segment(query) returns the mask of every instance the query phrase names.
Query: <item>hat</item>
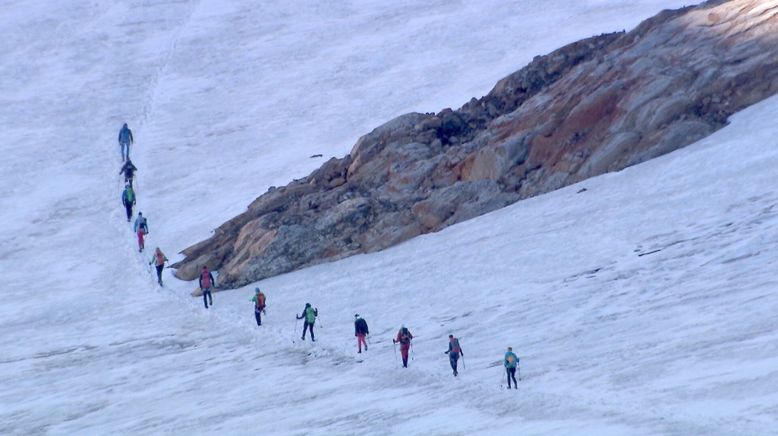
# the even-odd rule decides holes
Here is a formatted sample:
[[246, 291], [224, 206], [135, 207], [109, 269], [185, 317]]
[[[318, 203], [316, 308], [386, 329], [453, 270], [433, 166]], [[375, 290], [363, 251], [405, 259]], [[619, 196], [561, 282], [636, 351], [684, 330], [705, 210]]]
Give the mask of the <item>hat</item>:
[[359, 314], [356, 314], [354, 315], [356, 319], [357, 318], [359, 317]]
[[256, 292], [260, 292], [260, 288], [258, 287], [256, 287], [255, 290]]
[[306, 307], [310, 307], [312, 305], [310, 303], [306, 303]]

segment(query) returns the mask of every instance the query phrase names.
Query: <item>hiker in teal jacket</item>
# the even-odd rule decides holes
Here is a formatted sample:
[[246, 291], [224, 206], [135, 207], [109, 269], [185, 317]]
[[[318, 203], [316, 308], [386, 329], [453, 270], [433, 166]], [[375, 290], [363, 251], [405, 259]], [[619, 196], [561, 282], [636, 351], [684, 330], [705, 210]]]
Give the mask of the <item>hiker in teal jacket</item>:
[[515, 375], [517, 367], [519, 363], [519, 358], [512, 351], [512, 347], [508, 347], [508, 350], [505, 355], [504, 360], [504, 367], [505, 365], [508, 381], [508, 389], [512, 388], [511, 387], [511, 378], [513, 381], [514, 386], [517, 390], [517, 383]]
[[303, 332], [301, 339], [305, 340], [306, 329], [309, 329], [310, 331], [311, 340], [315, 342], [313, 326], [314, 327], [315, 320], [318, 315], [318, 309], [313, 308], [310, 303], [306, 303], [306, 305], [301, 315], [296, 317], [299, 319], [304, 319], [304, 323]]

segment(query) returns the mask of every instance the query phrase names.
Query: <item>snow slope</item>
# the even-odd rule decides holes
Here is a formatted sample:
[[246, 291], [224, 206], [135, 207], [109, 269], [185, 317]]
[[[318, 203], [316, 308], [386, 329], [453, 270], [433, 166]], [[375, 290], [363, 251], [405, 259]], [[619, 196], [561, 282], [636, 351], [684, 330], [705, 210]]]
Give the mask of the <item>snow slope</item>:
[[[777, 215], [775, 98], [737, 115], [732, 125], [696, 145], [648, 163], [537, 198], [381, 252], [308, 269], [262, 282], [270, 303], [265, 327], [252, 326], [251, 289], [217, 293], [212, 311], [187, 295], [194, 285], [175, 281], [166, 271], [167, 288], [158, 288], [122, 217], [116, 136], [122, 121], [130, 122], [138, 143], [131, 153], [139, 169], [139, 206], [150, 221], [149, 247], [159, 244], [170, 257], [243, 208], [263, 189], [303, 175], [321, 163], [310, 154], [343, 155], [361, 133], [400, 113], [458, 105], [487, 91], [498, 78], [520, 67], [535, 55], [588, 35], [630, 27], [663, 7], [680, 6], [683, 1], [589, 1], [567, 2], [303, 2], [107, 2], [15, 2], [5, 5], [0, 24], [8, 36], [0, 42], [0, 125], [4, 126], [0, 167], [0, 214], [4, 305], [0, 309], [0, 434], [211, 433], [234, 434], [493, 434], [507, 431], [534, 434], [775, 434], [778, 423], [778, 341], [774, 318], [778, 308], [774, 274]], [[410, 370], [397, 369], [389, 338], [404, 321], [418, 337]], [[521, 392], [501, 390], [499, 361], [506, 345], [513, 345], [522, 359]], [[317, 345], [297, 343], [294, 317], [308, 300], [320, 308]], [[372, 328], [372, 347], [362, 363], [355, 362], [351, 322], [356, 311], [364, 315]], [[467, 367], [453, 380], [444, 352], [449, 331], [461, 336]]]

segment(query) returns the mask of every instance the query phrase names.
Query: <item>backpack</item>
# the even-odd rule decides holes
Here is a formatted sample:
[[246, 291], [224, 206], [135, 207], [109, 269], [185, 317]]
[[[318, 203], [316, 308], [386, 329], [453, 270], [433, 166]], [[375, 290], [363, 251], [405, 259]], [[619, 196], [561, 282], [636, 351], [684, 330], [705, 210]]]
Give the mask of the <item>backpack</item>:
[[410, 331], [406, 328], [401, 330], [400, 339], [400, 343], [404, 345], [410, 344], [411, 340]]
[[461, 353], [461, 350], [458, 339], [454, 338], [453, 338], [451, 342], [452, 348], [451, 352], [456, 353]]
[[202, 289], [207, 289], [212, 287], [212, 285], [210, 277], [210, 272], [206, 271], [205, 271], [201, 273]]
[[314, 310], [312, 307], [308, 307], [305, 311], [305, 315], [306, 321], [309, 324], [313, 324], [315, 321], [316, 315]]
[[165, 257], [163, 253], [161, 252], [156, 252], [155, 255], [156, 261], [156, 265], [164, 265], [165, 261]]
[[265, 305], [265, 296], [263, 293], [259, 293], [257, 297], [256, 306], [257, 308], [261, 310], [264, 309]]
[[146, 218], [144, 216], [143, 218], [139, 223], [139, 230], [141, 230], [144, 234], [148, 234], [148, 230]]
[[130, 204], [134, 202], [134, 194], [133, 189], [129, 188], [124, 190], [123, 201], [124, 199], [126, 203]]

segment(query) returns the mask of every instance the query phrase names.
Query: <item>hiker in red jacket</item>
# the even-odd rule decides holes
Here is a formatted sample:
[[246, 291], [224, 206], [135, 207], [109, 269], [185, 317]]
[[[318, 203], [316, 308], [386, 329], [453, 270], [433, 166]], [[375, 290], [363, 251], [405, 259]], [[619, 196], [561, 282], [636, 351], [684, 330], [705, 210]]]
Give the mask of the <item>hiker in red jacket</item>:
[[200, 287], [202, 291], [205, 306], [206, 310], [209, 306], [209, 301], [212, 306], [213, 305], [211, 291], [212, 287], [215, 286], [214, 278], [210, 271], [208, 270], [207, 266], [203, 266], [202, 271], [200, 275], [199, 282]]
[[413, 336], [409, 330], [403, 325], [400, 330], [399, 330], [395, 339], [393, 339], [393, 343], [400, 343], [400, 349], [403, 363], [403, 367], [407, 368], [409, 351], [411, 346], [411, 342], [413, 338]]

